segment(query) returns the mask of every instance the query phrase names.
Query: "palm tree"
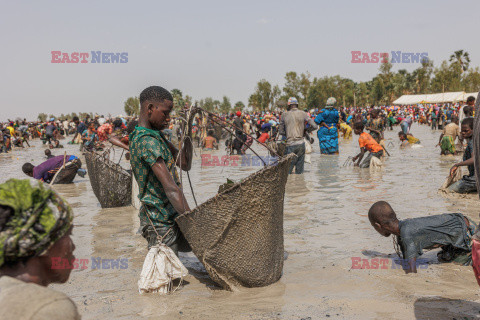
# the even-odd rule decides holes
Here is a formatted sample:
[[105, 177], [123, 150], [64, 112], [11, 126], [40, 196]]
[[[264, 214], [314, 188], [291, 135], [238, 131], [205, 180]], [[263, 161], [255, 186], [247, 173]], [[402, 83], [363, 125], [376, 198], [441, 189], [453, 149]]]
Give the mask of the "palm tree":
[[464, 52], [463, 50], [457, 50], [459, 51], [455, 51], [454, 54], [451, 55], [449, 61], [455, 63], [459, 64], [461, 67], [462, 73], [468, 69], [470, 61], [469, 54], [468, 52]]

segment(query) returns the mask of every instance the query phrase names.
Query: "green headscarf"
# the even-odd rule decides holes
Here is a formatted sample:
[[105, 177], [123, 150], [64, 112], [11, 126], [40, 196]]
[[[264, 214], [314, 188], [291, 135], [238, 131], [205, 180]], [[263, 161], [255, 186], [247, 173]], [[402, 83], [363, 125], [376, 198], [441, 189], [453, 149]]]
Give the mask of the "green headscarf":
[[58, 240], [65, 235], [72, 225], [73, 217], [73, 213], [69, 205], [54, 191], [39, 181], [11, 179], [0, 185], [0, 205], [12, 208], [12, 214], [7, 217], [3, 227], [0, 223], [0, 268], [6, 262], [15, 262], [27, 258], [40, 255]]

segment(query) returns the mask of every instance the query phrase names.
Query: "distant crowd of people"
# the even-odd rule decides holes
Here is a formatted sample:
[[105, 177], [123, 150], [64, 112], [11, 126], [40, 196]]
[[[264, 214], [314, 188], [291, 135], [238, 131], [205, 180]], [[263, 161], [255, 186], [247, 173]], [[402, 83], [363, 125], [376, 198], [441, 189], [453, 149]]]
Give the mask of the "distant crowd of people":
[[[239, 111], [226, 114], [205, 114], [194, 119], [192, 126], [192, 139], [206, 151], [219, 148], [221, 139], [225, 139], [225, 146], [229, 154], [245, 154], [255, 140], [281, 155], [292, 153], [297, 154], [297, 159], [292, 166], [296, 173], [302, 173], [305, 156], [311, 153], [311, 145], [314, 141], [312, 133], [316, 129], [321, 154], [339, 154], [338, 138], [342, 137], [349, 140], [354, 132], [360, 136], [359, 144], [361, 152], [353, 158], [357, 166], [368, 167], [372, 156], [381, 158], [386, 151], [383, 141], [383, 132], [388, 129], [393, 130], [394, 126], [400, 126], [399, 138], [403, 147], [421, 142], [410, 133], [411, 123], [428, 124], [434, 130], [442, 130], [439, 142], [442, 154], [456, 154], [464, 150], [461, 128], [462, 120], [473, 116], [474, 111], [475, 97], [468, 97], [466, 104], [460, 103], [410, 105], [404, 106], [337, 107], [335, 98], [329, 98], [324, 107], [310, 110], [301, 110], [295, 96], [288, 99], [287, 110], [253, 112]], [[42, 122], [29, 122], [25, 119], [0, 123], [1, 138], [0, 145], [0, 152], [10, 152], [14, 146], [21, 148], [29, 145], [29, 140], [39, 138], [51, 148], [62, 148], [61, 140], [68, 139], [69, 144], [80, 144], [83, 151], [102, 150], [107, 141], [128, 150], [128, 136], [137, 124], [137, 118], [124, 116], [108, 117], [96, 115], [92, 118], [52, 119]], [[176, 142], [182, 139], [184, 124], [181, 116], [183, 111], [173, 112], [168, 125], [162, 132], [169, 141]]]

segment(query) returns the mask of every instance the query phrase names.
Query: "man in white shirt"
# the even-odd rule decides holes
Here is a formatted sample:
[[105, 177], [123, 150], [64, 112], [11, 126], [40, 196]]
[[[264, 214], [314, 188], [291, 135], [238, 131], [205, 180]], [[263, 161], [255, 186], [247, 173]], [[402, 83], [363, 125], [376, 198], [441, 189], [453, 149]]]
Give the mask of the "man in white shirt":
[[69, 121], [66, 119], [65, 119], [62, 124], [65, 132], [65, 135], [68, 136], [69, 134], [69, 128], [70, 130]]
[[287, 104], [287, 111], [282, 114], [279, 131], [279, 134], [286, 137], [286, 151], [285, 155], [293, 153], [298, 157], [291, 161], [289, 172], [291, 175], [292, 171], [295, 166], [295, 174], [303, 174], [305, 158], [305, 145], [304, 141], [305, 125], [307, 122], [314, 130], [318, 128], [317, 124], [303, 111], [298, 109], [298, 100], [294, 97], [290, 97]]

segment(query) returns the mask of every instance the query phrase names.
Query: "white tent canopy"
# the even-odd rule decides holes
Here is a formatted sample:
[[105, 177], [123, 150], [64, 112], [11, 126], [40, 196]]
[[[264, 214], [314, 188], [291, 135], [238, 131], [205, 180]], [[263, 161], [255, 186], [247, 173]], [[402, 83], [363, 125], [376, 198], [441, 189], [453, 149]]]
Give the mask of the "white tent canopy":
[[469, 96], [477, 97], [478, 92], [472, 93], [468, 93], [461, 91], [463, 92], [449, 92], [433, 94], [408, 95], [404, 95], [400, 97], [393, 102], [394, 105], [407, 105], [425, 103], [453, 103], [461, 101], [466, 101]]
[[466, 97], [465, 100], [466, 102], [466, 99], [470, 96], [476, 97], [474, 98], [476, 99], [479, 93], [480, 92], [474, 92], [472, 93], [466, 93], [465, 96]]

